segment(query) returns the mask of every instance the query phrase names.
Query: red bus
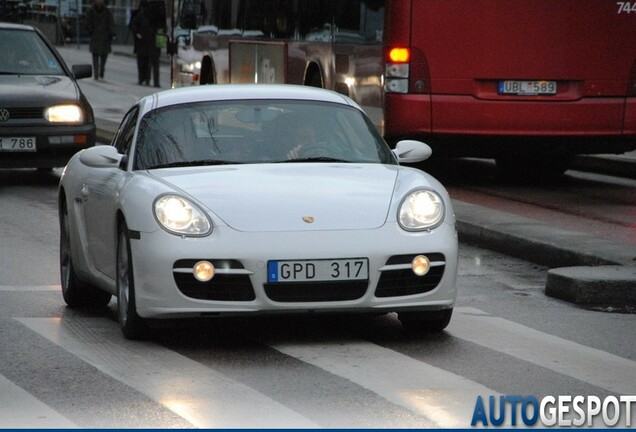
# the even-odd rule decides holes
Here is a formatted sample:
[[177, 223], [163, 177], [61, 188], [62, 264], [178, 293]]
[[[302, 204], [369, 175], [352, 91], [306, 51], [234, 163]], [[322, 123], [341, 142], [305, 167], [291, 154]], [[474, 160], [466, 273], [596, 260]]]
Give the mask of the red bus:
[[390, 144], [406, 138], [423, 140], [433, 147], [435, 155], [495, 158], [502, 171], [520, 175], [543, 176], [563, 173], [575, 153], [620, 153], [636, 148], [636, 1], [592, 0], [184, 0], [180, 5], [181, 28], [194, 28], [189, 44], [181, 43], [174, 72], [175, 85], [246, 82], [278, 82], [325, 87], [350, 96], [365, 109]]

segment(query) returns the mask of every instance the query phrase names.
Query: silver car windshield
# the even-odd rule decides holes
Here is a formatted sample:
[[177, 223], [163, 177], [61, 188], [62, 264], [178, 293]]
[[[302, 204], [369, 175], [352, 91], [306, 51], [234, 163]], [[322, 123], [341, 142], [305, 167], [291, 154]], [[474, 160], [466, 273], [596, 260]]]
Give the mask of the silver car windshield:
[[310, 101], [268, 100], [249, 100], [245, 101], [229, 101], [183, 104], [156, 110], [145, 115], [141, 120], [135, 153], [135, 169], [148, 169], [169, 167], [223, 164], [309, 162], [335, 162], [396, 164], [395, 160], [389, 148], [368, 119], [357, 109], [339, 104]]
[[2, 29], [0, 32], [0, 74], [5, 75], [63, 75], [64, 71], [55, 56], [36, 32], [30, 31], [10, 29]]

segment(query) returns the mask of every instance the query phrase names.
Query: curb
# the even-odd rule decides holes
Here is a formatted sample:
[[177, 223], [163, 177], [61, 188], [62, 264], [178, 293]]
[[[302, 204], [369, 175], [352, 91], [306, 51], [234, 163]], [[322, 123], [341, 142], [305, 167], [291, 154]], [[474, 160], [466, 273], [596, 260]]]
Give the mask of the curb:
[[621, 244], [575, 231], [569, 231], [549, 226], [536, 220], [460, 201], [453, 201], [460, 240], [467, 243], [473, 243], [477, 245], [539, 264], [551, 267], [582, 266], [615, 265], [636, 266], [636, 246]]
[[454, 201], [460, 242], [473, 244], [502, 253], [549, 267], [563, 267], [549, 270], [545, 287], [545, 295], [581, 305], [602, 308], [607, 311], [620, 311], [627, 312], [636, 311], [636, 246], [622, 245], [581, 233], [551, 227], [534, 220], [463, 202]]
[[632, 179], [636, 179], [636, 159], [613, 155], [600, 155], [592, 156], [580, 155], [575, 158], [572, 169], [609, 175], [628, 178]]
[[545, 290], [546, 295], [568, 301], [585, 306], [592, 306], [616, 309], [620, 311], [626, 309], [636, 309], [636, 267], [614, 266], [601, 266], [599, 267], [569, 267], [553, 269], [548, 272]]

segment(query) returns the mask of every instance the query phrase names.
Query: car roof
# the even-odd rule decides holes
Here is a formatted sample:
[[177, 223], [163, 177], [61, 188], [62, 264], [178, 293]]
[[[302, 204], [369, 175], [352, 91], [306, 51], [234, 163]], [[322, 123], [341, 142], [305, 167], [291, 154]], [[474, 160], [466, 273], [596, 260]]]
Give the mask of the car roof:
[[35, 31], [34, 27], [27, 25], [14, 23], [0, 22], [0, 30], [16, 30], [31, 31]]
[[306, 86], [283, 84], [227, 84], [223, 85], [205, 85], [180, 88], [159, 92], [146, 98], [152, 104], [147, 109], [154, 109], [184, 103], [229, 100], [245, 100], [266, 99], [315, 101], [336, 103], [361, 109], [358, 105], [346, 96], [327, 90]]

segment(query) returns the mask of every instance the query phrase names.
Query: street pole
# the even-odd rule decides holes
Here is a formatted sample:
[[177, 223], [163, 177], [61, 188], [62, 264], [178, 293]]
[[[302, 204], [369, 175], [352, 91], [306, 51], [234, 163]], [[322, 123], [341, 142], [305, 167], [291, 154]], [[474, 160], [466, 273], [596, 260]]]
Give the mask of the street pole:
[[79, 51], [80, 47], [80, 0], [75, 0], [76, 6], [76, 36], [77, 48]]
[[176, 13], [174, 5], [174, 0], [167, 0], [170, 4], [170, 18], [171, 22], [170, 26], [171, 28], [170, 39], [168, 44], [170, 57], [170, 87], [172, 88], [174, 85], [174, 69], [173, 65], [174, 61], [175, 51], [177, 49], [177, 45], [175, 39], [175, 24], [176, 20], [175, 15]]

